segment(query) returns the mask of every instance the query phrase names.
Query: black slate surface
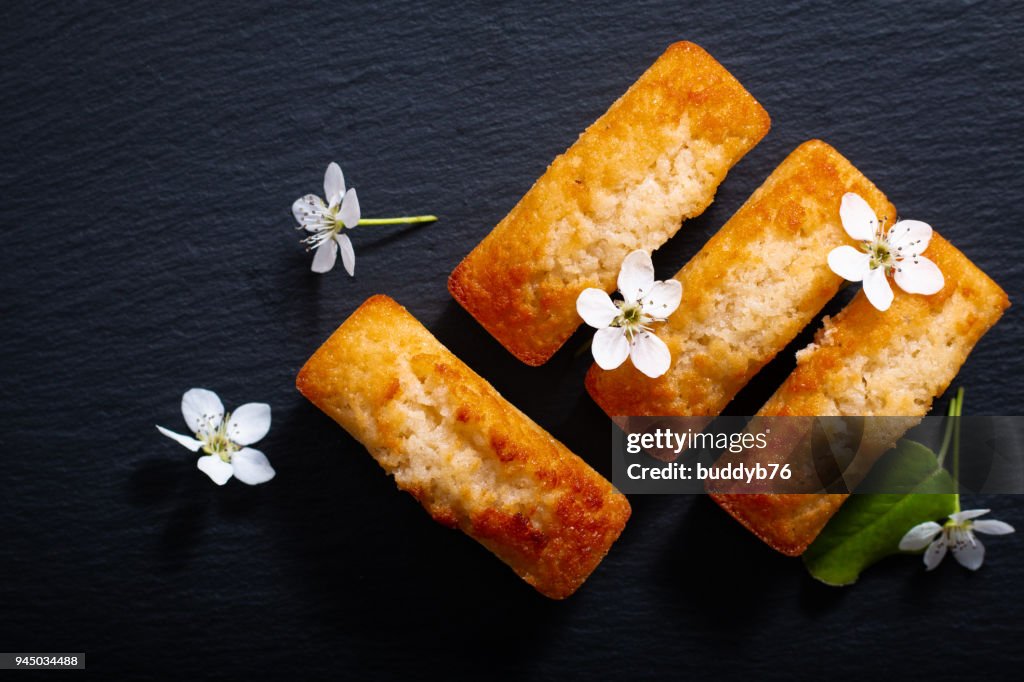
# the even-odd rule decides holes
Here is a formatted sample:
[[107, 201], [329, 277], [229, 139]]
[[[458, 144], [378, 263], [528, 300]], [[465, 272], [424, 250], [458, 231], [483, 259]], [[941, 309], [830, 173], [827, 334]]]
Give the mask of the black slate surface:
[[[1017, 677], [1021, 662], [1021, 536], [993, 539], [984, 569], [971, 575], [949, 561], [929, 575], [913, 557], [886, 560], [849, 589], [831, 589], [811, 581], [798, 562], [770, 552], [704, 498], [633, 497], [634, 518], [604, 564], [575, 598], [556, 604], [535, 594], [473, 541], [431, 523], [410, 497], [399, 493], [360, 446], [295, 392], [292, 378], [307, 356], [367, 296], [381, 291], [397, 298], [505, 396], [605, 473], [610, 459], [607, 421], [583, 391], [582, 333], [542, 369], [523, 368], [449, 299], [444, 280], [456, 263], [507, 211], [553, 159], [675, 39], [695, 40], [731, 69], [772, 114], [773, 130], [728, 176], [713, 207], [655, 255], [660, 275], [671, 274], [692, 255], [792, 148], [812, 136], [830, 141], [888, 193], [904, 215], [931, 222], [1003, 285], [1015, 301], [1022, 301], [1022, 44], [1024, 12], [1017, 2], [755, 3], [609, 2], [529, 4], [414, 2], [275, 4], [249, 2], [8, 2], [3, 10], [0, 120], [2, 368], [0, 650], [85, 651], [92, 676], [104, 679], [237, 679], [400, 676], [589, 678], [651, 676], [697, 679], [932, 676]], [[231, 406], [260, 399], [273, 405], [274, 428], [261, 444], [279, 473], [269, 485], [216, 487], [194, 468], [194, 456], [155, 432], [154, 423], [182, 430], [179, 397], [190, 386], [212, 387]], [[361, 228], [354, 232], [358, 277], [312, 275], [289, 216], [292, 199], [321, 187], [323, 168], [333, 158], [359, 191], [365, 215], [440, 214], [442, 222], [422, 228]], [[979, 344], [954, 385], [966, 387], [968, 413], [1022, 414], [1019, 307]], [[732, 413], [754, 410], [793, 365], [791, 348], [736, 400]], [[964, 501], [1024, 528], [1024, 501], [1007, 496]]]

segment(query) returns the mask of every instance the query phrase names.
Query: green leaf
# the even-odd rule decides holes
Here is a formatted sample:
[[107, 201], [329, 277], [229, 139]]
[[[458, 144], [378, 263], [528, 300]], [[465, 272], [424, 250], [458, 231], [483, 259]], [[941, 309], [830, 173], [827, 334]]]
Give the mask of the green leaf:
[[910, 440], [901, 440], [896, 447], [881, 459], [866, 484], [868, 489], [897, 491], [883, 494], [854, 494], [843, 505], [803, 555], [804, 563], [813, 577], [829, 585], [841, 586], [854, 583], [864, 569], [888, 555], [899, 553], [898, 545], [905, 532], [919, 523], [938, 520], [954, 512], [955, 503], [954, 484], [948, 473], [940, 467], [935, 454], [925, 446]]

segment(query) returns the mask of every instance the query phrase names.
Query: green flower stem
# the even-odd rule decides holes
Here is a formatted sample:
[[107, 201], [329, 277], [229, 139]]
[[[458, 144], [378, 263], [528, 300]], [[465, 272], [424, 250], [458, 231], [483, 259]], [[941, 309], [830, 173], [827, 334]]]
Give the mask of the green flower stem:
[[942, 467], [950, 446], [954, 427], [953, 419], [957, 405], [957, 400], [955, 396], [950, 402], [947, 411], [947, 420], [941, 445], [937, 453], [938, 465]]
[[578, 359], [591, 349], [593, 342], [593, 336], [591, 335], [589, 339], [574, 353], [574, 359]]
[[358, 225], [388, 225], [407, 224], [428, 223], [438, 221], [437, 217], [433, 215], [425, 215], [421, 216], [408, 216], [393, 218], [372, 218], [360, 219]]
[[952, 444], [953, 460], [951, 470], [953, 485], [955, 513], [960, 511], [959, 485], [958, 481], [959, 463], [960, 429], [960, 419], [962, 412], [964, 390], [961, 386], [951, 401], [947, 413], [947, 422], [941, 446], [937, 454], [939, 468], [943, 467], [945, 458]]
[[952, 476], [954, 487], [954, 501], [955, 513], [959, 513], [961, 510], [959, 490], [959, 460], [961, 421], [964, 390], [961, 386], [958, 390], [954, 400], [956, 406], [954, 418], [955, 422], [954, 426], [955, 432], [952, 445], [953, 453]]

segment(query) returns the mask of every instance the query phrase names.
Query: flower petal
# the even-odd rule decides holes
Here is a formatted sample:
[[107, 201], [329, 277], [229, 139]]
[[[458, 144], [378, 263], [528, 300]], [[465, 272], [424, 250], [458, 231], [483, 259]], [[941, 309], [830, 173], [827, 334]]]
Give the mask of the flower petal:
[[982, 565], [985, 554], [985, 547], [970, 531], [962, 529], [954, 529], [951, 534], [950, 544], [955, 559], [963, 566], [971, 570], [977, 570]]
[[336, 162], [331, 162], [327, 167], [324, 178], [324, 195], [328, 204], [332, 206], [335, 206], [345, 192], [345, 185], [342, 171]]
[[869, 271], [870, 255], [851, 246], [845, 245], [834, 249], [828, 254], [827, 261], [830, 268], [834, 273], [849, 281], [857, 282], [862, 281]]
[[929, 521], [916, 525], [907, 532], [900, 541], [899, 545], [899, 549], [903, 551], [918, 551], [923, 549], [929, 545], [942, 530], [942, 526], [937, 523]]
[[266, 435], [271, 425], [271, 407], [265, 403], [247, 403], [234, 410], [228, 423], [227, 434], [229, 439], [239, 445], [249, 445], [258, 441]]
[[964, 510], [950, 515], [949, 518], [958, 524], [968, 520], [974, 519], [989, 513], [992, 509], [973, 509], [969, 510]]
[[203, 443], [200, 441], [190, 437], [173, 432], [161, 426], [157, 425], [156, 427], [160, 433], [176, 441], [193, 452], [197, 451], [202, 447]]
[[600, 329], [610, 326], [613, 320], [619, 315], [620, 311], [605, 291], [595, 288], [588, 288], [579, 294], [576, 304], [577, 312], [587, 325]]
[[872, 208], [862, 197], [855, 193], [846, 193], [842, 198], [840, 209], [840, 216], [844, 229], [851, 238], [860, 241], [867, 241], [875, 239], [878, 225], [877, 218]]
[[868, 299], [876, 309], [884, 312], [891, 306], [894, 296], [890, 285], [886, 276], [884, 268], [880, 267], [868, 271], [863, 280], [863, 286], [864, 292]]
[[656, 282], [644, 299], [643, 307], [645, 313], [657, 319], [664, 320], [678, 308], [681, 300], [682, 292], [682, 285], [678, 280], [670, 279], [663, 282]]
[[183, 395], [181, 407], [184, 418], [192, 433], [209, 432], [219, 427], [224, 415], [224, 407], [217, 394], [207, 389], [192, 388]]
[[330, 271], [335, 265], [337, 254], [337, 243], [332, 239], [326, 239], [316, 249], [311, 268], [312, 271], [318, 273], [325, 273]]
[[636, 302], [650, 291], [654, 283], [654, 269], [651, 257], [645, 250], [635, 250], [626, 256], [621, 266], [617, 282], [618, 289], [628, 303]]
[[245, 448], [233, 454], [231, 464], [235, 477], [244, 483], [251, 485], [264, 483], [272, 479], [276, 474], [265, 455], [261, 451], [251, 448]]
[[325, 224], [325, 214], [327, 207], [321, 198], [312, 194], [308, 194], [294, 201], [292, 208], [293, 215], [297, 222], [308, 231], [315, 232], [322, 228]]
[[937, 567], [946, 554], [947, 548], [947, 543], [946, 534], [942, 533], [929, 545], [923, 557], [923, 560], [927, 570], [932, 570]]
[[219, 486], [224, 485], [231, 477], [233, 473], [233, 469], [232, 465], [222, 460], [219, 456], [213, 455], [201, 456], [197, 461], [197, 466], [202, 472], [206, 474]]
[[669, 349], [663, 341], [651, 332], [642, 331], [634, 339], [630, 352], [630, 357], [634, 366], [649, 378], [657, 378], [666, 373], [671, 365], [671, 355]]
[[343, 265], [346, 271], [350, 276], [354, 276], [355, 260], [354, 250], [350, 239], [347, 234], [338, 233], [334, 236], [338, 244], [342, 259]]
[[887, 239], [893, 251], [899, 256], [907, 256], [921, 253], [927, 248], [933, 233], [932, 227], [925, 222], [913, 220], [900, 220], [888, 230]]
[[630, 354], [630, 346], [622, 328], [606, 327], [598, 330], [595, 334], [592, 345], [592, 353], [595, 361], [603, 370], [610, 370], [619, 367]]
[[907, 293], [929, 295], [936, 293], [944, 287], [944, 277], [941, 271], [934, 262], [923, 256], [912, 256], [904, 259], [897, 265], [894, 277], [897, 284]]
[[339, 220], [344, 224], [346, 228], [353, 228], [358, 225], [361, 215], [360, 204], [354, 187], [345, 194], [338, 216]]
[[971, 527], [973, 531], [993, 535], [1003, 535], [1015, 532], [1015, 530], [1010, 524], [997, 520], [980, 520], [973, 523]]

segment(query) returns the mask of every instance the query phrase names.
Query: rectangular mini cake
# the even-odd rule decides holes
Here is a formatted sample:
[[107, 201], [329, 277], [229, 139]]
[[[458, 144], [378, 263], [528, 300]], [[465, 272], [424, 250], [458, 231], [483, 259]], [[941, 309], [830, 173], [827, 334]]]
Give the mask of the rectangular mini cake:
[[844, 193], [854, 192], [864, 197], [879, 216], [895, 217], [895, 208], [877, 188], [847, 160], [826, 143], [813, 139], [794, 150], [740, 209], [675, 277], [683, 285], [680, 307], [665, 323], [653, 325], [653, 332], [669, 347], [673, 361], [667, 373], [653, 380], [628, 363], [608, 372], [593, 364], [585, 381], [591, 397], [611, 416], [713, 416], [719, 414], [757, 372], [791, 342], [837, 292], [843, 280], [831, 271], [825, 258], [831, 248], [846, 241], [838, 210]]
[[598, 565], [621, 532], [631, 512], [626, 498], [587, 464], [499, 395], [498, 391], [456, 357], [400, 305], [386, 296], [373, 296], [361, 305], [308, 360], [295, 381], [300, 392], [359, 440], [402, 489], [413, 495], [439, 523], [465, 531], [509, 565], [519, 576], [549, 598], [561, 599], [573, 593]]
[[[933, 296], [909, 294], [896, 289], [892, 306], [883, 313], [872, 306], [862, 291], [818, 332], [813, 343], [797, 355], [797, 367], [761, 410], [758, 415], [837, 416], [896, 416], [923, 417], [930, 409], [933, 399], [947, 389], [974, 346], [1010, 304], [1004, 291], [951, 244], [935, 233], [924, 254], [938, 265], [945, 278], [945, 287]], [[715, 494], [715, 499], [723, 508], [774, 549], [791, 556], [801, 555], [848, 496], [844, 494]]]
[[458, 265], [448, 280], [452, 296], [516, 357], [530, 365], [542, 365], [559, 349], [581, 322], [574, 304], [579, 293], [590, 286], [613, 292], [620, 263], [634, 249], [655, 250], [678, 231], [682, 221], [704, 212], [726, 174], [769, 130], [769, 115], [729, 72], [701, 48], [689, 42], [674, 43], [564, 154], [560, 155], [494, 230]]

